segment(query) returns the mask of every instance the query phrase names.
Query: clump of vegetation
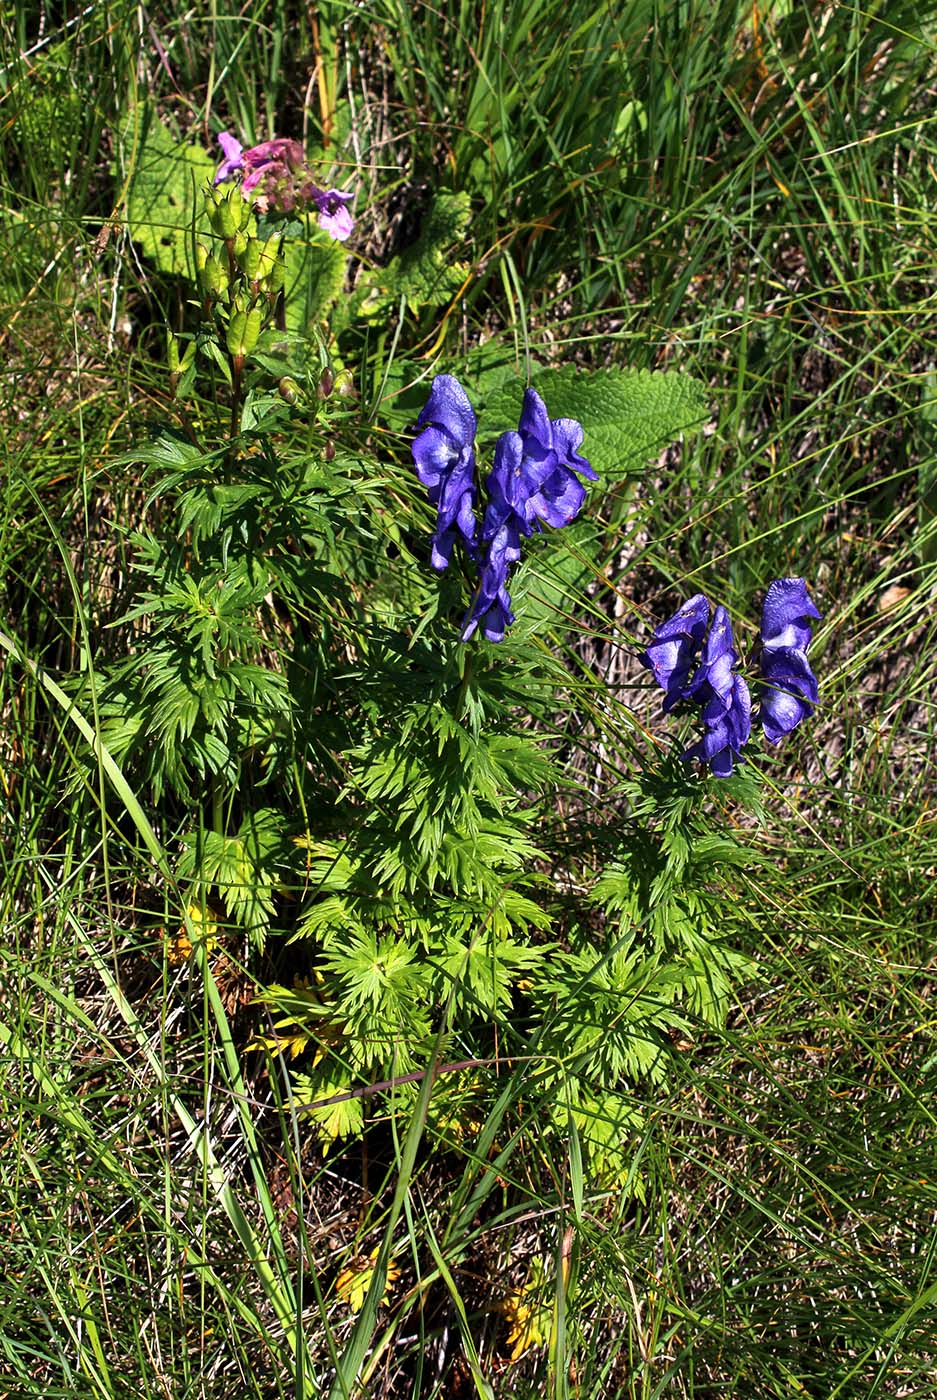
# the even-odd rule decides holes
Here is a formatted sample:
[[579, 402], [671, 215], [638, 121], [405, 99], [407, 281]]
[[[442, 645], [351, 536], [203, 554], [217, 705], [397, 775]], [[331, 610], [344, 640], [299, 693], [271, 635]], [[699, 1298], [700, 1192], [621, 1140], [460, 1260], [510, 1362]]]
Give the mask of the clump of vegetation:
[[166, 6], [149, 18], [152, 68], [124, 40], [138, 12], [0, 16], [0, 60], [12, 135], [2, 172], [0, 293], [7, 309], [0, 774], [4, 789], [0, 1051], [11, 1148], [0, 1164], [11, 1238], [0, 1337], [11, 1394], [371, 1396], [930, 1395], [936, 1382], [928, 1237], [933, 1221], [927, 996], [932, 965], [933, 409], [927, 328], [930, 18], [909, 3], [889, 16], [757, 6], [494, 7], [481, 15], [388, 1], [366, 15], [330, 4], [196, 17]]

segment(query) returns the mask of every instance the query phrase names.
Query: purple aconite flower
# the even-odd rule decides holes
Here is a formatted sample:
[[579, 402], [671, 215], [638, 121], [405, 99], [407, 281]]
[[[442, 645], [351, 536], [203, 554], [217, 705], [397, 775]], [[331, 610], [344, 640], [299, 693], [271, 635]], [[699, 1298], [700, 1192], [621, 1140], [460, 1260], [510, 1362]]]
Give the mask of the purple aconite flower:
[[236, 137], [227, 132], [221, 132], [217, 138], [222, 149], [223, 159], [215, 175], [213, 183], [215, 186], [232, 178], [237, 173], [243, 170], [243, 147]]
[[468, 641], [478, 626], [486, 640], [502, 641], [506, 627], [514, 620], [507, 581], [511, 565], [521, 558], [521, 536], [528, 537], [546, 525], [559, 529], [576, 519], [587, 494], [577, 474], [596, 480], [597, 476], [588, 461], [577, 450], [583, 438], [583, 427], [574, 419], [550, 420], [543, 400], [534, 389], [526, 389], [517, 432], [505, 431], [496, 443], [493, 469], [486, 482], [489, 499], [480, 535], [484, 551], [478, 587], [463, 624], [462, 639]]
[[691, 674], [695, 669], [710, 614], [710, 601], [701, 592], [690, 599], [673, 615], [653, 631], [653, 638], [639, 658], [642, 664], [651, 670], [658, 683], [666, 693], [663, 705], [664, 712], [668, 714], [681, 700], [691, 697]]
[[805, 651], [812, 638], [812, 620], [821, 620], [821, 615], [809, 596], [804, 578], [785, 578], [774, 580], [768, 587], [763, 606], [761, 625], [761, 637], [764, 646], [773, 648], [782, 647], [792, 647]]
[[524, 493], [515, 470], [520, 440], [517, 433], [506, 432], [498, 439], [494, 454], [494, 465], [486, 483], [489, 498], [481, 531], [481, 542], [484, 552], [479, 575], [479, 584], [463, 624], [462, 639], [467, 642], [480, 623], [483, 636], [490, 641], [502, 641], [507, 626], [514, 620], [510, 596], [506, 587], [511, 565], [519, 561], [521, 554], [520, 535], [530, 535], [531, 529], [523, 514]]
[[538, 519], [557, 529], [568, 524], [578, 515], [585, 499], [586, 492], [576, 473], [596, 481], [597, 475], [586, 458], [577, 451], [584, 437], [581, 423], [572, 419], [549, 419], [545, 404], [536, 390], [529, 388], [525, 391], [518, 431], [520, 453], [512, 442], [513, 471], [523, 484], [517, 492], [527, 523]]
[[735, 761], [741, 760], [741, 751], [749, 739], [751, 730], [751, 702], [749, 689], [744, 679], [732, 670], [738, 659], [730, 620], [726, 608], [720, 604], [715, 611], [710, 631], [703, 648], [700, 666], [687, 692], [703, 701], [702, 719], [705, 732], [701, 739], [683, 754], [685, 760], [697, 759], [708, 764], [716, 777], [730, 777]]
[[804, 651], [794, 648], [763, 648], [761, 659], [761, 672], [763, 681], [760, 716], [766, 739], [771, 743], [777, 743], [810, 715], [818, 700], [818, 684]]
[[[506, 628], [516, 619], [506, 585], [511, 565], [521, 559], [520, 536], [515, 526], [509, 521], [497, 528], [491, 537], [480, 569], [479, 584], [463, 624], [462, 640], [467, 641], [479, 626], [486, 641], [502, 642]], [[486, 526], [490, 523], [486, 511]]]
[[684, 752], [683, 759], [689, 761], [695, 759], [708, 764], [716, 777], [731, 776], [735, 761], [741, 761], [741, 751], [751, 734], [751, 701], [748, 685], [741, 676], [733, 675], [727, 695], [723, 697], [713, 695], [704, 707], [702, 716], [705, 732], [699, 740]]
[[476, 417], [465, 391], [455, 376], [441, 375], [434, 379], [428, 400], [416, 422], [422, 430], [413, 442], [411, 449], [419, 479], [427, 487], [430, 503], [437, 505], [437, 527], [432, 540], [432, 565], [441, 572], [448, 566], [456, 536], [460, 535], [470, 555], [475, 553], [476, 520], [473, 507], [476, 488], [474, 445]]
[[768, 588], [763, 605], [761, 627], [762, 649], [760, 666], [763, 680], [760, 716], [766, 739], [775, 744], [810, 715], [818, 700], [818, 684], [805, 653], [812, 638], [812, 622], [822, 617], [810, 598], [803, 578], [775, 579]]

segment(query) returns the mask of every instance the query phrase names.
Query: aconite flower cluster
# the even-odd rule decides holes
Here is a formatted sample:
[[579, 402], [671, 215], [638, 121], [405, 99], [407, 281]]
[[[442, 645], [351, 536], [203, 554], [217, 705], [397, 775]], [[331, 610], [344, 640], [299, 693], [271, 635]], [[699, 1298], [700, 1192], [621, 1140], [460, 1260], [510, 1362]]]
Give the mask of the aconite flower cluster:
[[417, 472], [437, 510], [437, 525], [432, 541], [432, 565], [439, 571], [447, 568], [457, 539], [478, 569], [478, 583], [462, 627], [462, 640], [468, 640], [477, 630], [489, 641], [500, 642], [515, 616], [507, 586], [512, 565], [521, 559], [521, 540], [548, 526], [561, 529], [577, 517], [587, 493], [579, 478], [598, 479], [588, 460], [577, 451], [583, 439], [582, 425], [574, 419], [550, 419], [544, 401], [534, 389], [526, 389], [518, 429], [503, 432], [495, 446], [493, 467], [486, 480], [486, 501], [480, 527], [475, 509], [481, 507], [474, 452], [476, 417], [464, 388], [454, 376], [442, 375], [434, 379], [428, 401], [416, 421], [420, 431], [411, 448]]
[[[752, 703], [748, 683], [735, 669], [739, 660], [726, 607], [717, 605], [710, 624], [711, 602], [700, 592], [657, 628], [641, 659], [665, 692], [663, 707], [665, 714], [682, 702], [700, 704], [703, 734], [682, 756], [708, 764], [716, 777], [730, 776], [752, 730]], [[776, 578], [768, 587], [762, 612], [758, 719], [769, 742], [776, 743], [810, 715], [818, 702], [818, 683], [805, 653], [812, 638], [812, 623], [821, 616], [808, 593], [804, 578]]]

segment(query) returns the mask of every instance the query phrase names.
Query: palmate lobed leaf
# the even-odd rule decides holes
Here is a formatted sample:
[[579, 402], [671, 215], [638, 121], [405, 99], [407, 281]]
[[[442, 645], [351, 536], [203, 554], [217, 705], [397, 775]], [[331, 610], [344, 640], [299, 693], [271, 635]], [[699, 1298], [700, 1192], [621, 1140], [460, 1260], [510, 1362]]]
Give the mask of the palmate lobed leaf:
[[274, 809], [263, 808], [245, 817], [236, 836], [225, 836], [214, 830], [185, 836], [178, 867], [180, 877], [191, 880], [204, 891], [216, 890], [229, 917], [241, 926], [258, 946], [263, 946], [274, 909], [274, 897], [281, 884], [293, 847], [285, 834], [286, 819]]
[[471, 219], [470, 198], [464, 191], [455, 194], [439, 191], [423, 218], [420, 232], [413, 244], [391, 260], [386, 267], [364, 276], [352, 305], [365, 318], [381, 318], [396, 309], [402, 296], [412, 311], [445, 306], [459, 291], [469, 274], [469, 265], [454, 259], [453, 252], [463, 241]]
[[361, 1134], [364, 1127], [364, 1097], [346, 1097], [352, 1086], [348, 1074], [331, 1058], [308, 1074], [300, 1072], [294, 1075], [294, 1083], [303, 1100], [318, 1105], [304, 1110], [305, 1115], [316, 1127], [320, 1140], [324, 1142], [326, 1152], [330, 1143]]

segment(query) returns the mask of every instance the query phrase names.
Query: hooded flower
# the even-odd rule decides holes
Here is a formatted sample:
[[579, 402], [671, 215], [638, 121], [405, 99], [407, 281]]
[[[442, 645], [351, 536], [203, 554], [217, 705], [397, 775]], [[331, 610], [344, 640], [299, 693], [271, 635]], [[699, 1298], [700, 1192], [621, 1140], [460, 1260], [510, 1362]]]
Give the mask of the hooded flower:
[[496, 444], [493, 469], [486, 482], [489, 499], [480, 536], [484, 554], [477, 591], [463, 625], [462, 640], [468, 640], [479, 625], [487, 641], [502, 641], [506, 627], [515, 619], [506, 585], [511, 565], [521, 558], [521, 540], [548, 525], [560, 529], [577, 517], [587, 494], [576, 473], [595, 480], [596, 474], [587, 460], [576, 451], [583, 438], [583, 429], [575, 419], [549, 420], [544, 402], [534, 389], [526, 389], [518, 430], [503, 433]]
[[639, 658], [642, 664], [652, 671], [658, 683], [666, 693], [663, 705], [664, 713], [668, 713], [683, 699], [689, 698], [692, 694], [690, 676], [696, 665], [710, 615], [710, 601], [701, 593], [692, 597], [672, 616], [654, 630], [652, 640]]
[[743, 678], [734, 673], [733, 667], [738, 661], [731, 624], [726, 608], [720, 604], [715, 611], [710, 631], [703, 648], [700, 666], [685, 693], [699, 698], [703, 702], [702, 719], [705, 731], [702, 738], [682, 755], [687, 760], [697, 759], [709, 764], [714, 775], [721, 778], [731, 775], [735, 761], [741, 759], [741, 750], [749, 739], [751, 730], [751, 702], [749, 689]]
[[463, 624], [462, 640], [467, 642], [479, 625], [486, 641], [501, 642], [506, 629], [515, 619], [506, 585], [511, 565], [521, 559], [520, 538], [516, 529], [509, 522], [500, 526], [491, 538], [480, 569], [479, 584]]
[[791, 647], [805, 651], [812, 638], [812, 620], [821, 620], [821, 615], [807, 592], [805, 580], [801, 578], [774, 579], [768, 588], [762, 609], [761, 634], [763, 645], [770, 648]]
[[502, 641], [506, 627], [515, 619], [506, 585], [511, 565], [521, 558], [521, 535], [530, 535], [531, 529], [523, 515], [523, 491], [519, 486], [520, 477], [514, 471], [520, 442], [518, 434], [506, 431], [499, 439], [495, 447], [493, 468], [487, 479], [488, 502], [481, 531], [481, 542], [484, 553], [479, 575], [479, 584], [463, 625], [462, 640], [467, 641], [480, 623], [483, 636], [489, 641]]
[[434, 379], [428, 400], [418, 418], [417, 425], [423, 429], [413, 442], [411, 449], [419, 479], [428, 490], [430, 502], [438, 506], [437, 527], [432, 539], [432, 565], [441, 572], [448, 566], [455, 538], [459, 533], [471, 556], [475, 553], [476, 520], [473, 507], [476, 488], [474, 446], [476, 417], [466, 394], [457, 378], [441, 374]]
[[775, 579], [768, 588], [763, 606], [761, 626], [762, 649], [760, 666], [763, 680], [760, 717], [767, 741], [776, 743], [810, 715], [818, 700], [818, 684], [805, 653], [812, 638], [812, 621], [820, 619], [821, 615], [807, 593], [805, 580], [801, 578]]
[[567, 525], [577, 516], [585, 500], [586, 492], [576, 473], [596, 481], [597, 475], [588, 461], [577, 450], [583, 439], [583, 429], [578, 421], [571, 419], [550, 420], [544, 402], [535, 389], [528, 388], [525, 392], [517, 436], [519, 443], [512, 443], [512, 470], [518, 479], [515, 496], [528, 524], [540, 520], [557, 529]]
[[731, 776], [735, 761], [741, 761], [741, 751], [751, 734], [751, 701], [748, 685], [741, 676], [733, 675], [727, 698], [728, 704], [724, 705], [722, 698], [714, 695], [704, 707], [702, 714], [705, 732], [698, 741], [684, 752], [683, 759], [689, 761], [695, 759], [708, 764], [716, 777]]
[[771, 743], [777, 743], [804, 719], [809, 717], [818, 701], [818, 683], [804, 652], [795, 648], [763, 648], [761, 660], [762, 687], [760, 717], [766, 739]]

